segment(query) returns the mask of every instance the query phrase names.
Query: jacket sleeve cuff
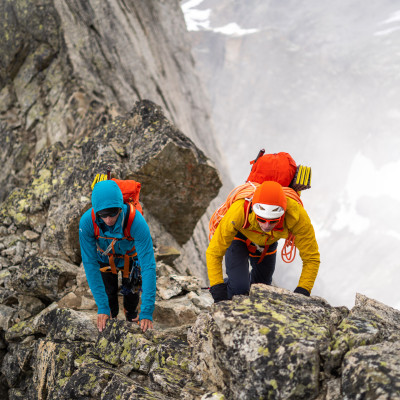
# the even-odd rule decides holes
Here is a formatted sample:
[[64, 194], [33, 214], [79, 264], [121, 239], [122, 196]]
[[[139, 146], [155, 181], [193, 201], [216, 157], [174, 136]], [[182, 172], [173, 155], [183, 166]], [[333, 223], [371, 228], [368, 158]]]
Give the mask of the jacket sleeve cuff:
[[105, 314], [110, 316], [111, 315], [111, 311], [110, 308], [104, 305], [105, 306], [99, 307], [98, 308], [98, 313], [96, 314]]
[[308, 297], [310, 296], [310, 292], [307, 290], [303, 288], [298, 286], [294, 291], [294, 293], [298, 293], [304, 295]]
[[227, 289], [227, 284], [225, 283], [221, 283], [216, 285], [215, 285], [210, 288], [210, 292], [213, 298], [215, 303], [226, 300], [228, 300]]
[[140, 313], [139, 318], [139, 320], [147, 319], [151, 321], [153, 321], [153, 316], [150, 314]]

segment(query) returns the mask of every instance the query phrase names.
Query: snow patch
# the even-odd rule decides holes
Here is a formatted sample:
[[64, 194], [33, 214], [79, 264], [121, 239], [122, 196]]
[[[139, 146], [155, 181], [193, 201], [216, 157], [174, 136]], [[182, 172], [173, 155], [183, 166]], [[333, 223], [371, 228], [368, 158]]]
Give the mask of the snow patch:
[[196, 9], [197, 6], [201, 4], [204, 0], [190, 0], [180, 6], [183, 12], [186, 25], [188, 31], [210, 30], [210, 22], [209, 20], [211, 12], [211, 9], [201, 10]]
[[395, 27], [391, 28], [374, 33], [374, 36], [381, 36], [388, 35], [394, 32], [399, 30], [400, 28], [400, 27]]
[[190, 0], [181, 4], [181, 8], [183, 12], [188, 32], [189, 31], [196, 31], [205, 30], [214, 32], [229, 36], [237, 37], [255, 33], [259, 31], [258, 29], [242, 29], [237, 23], [233, 22], [221, 27], [212, 28], [210, 25], [210, 21], [211, 9], [200, 10], [196, 8], [204, 1], [202, 0]]
[[400, 11], [396, 11], [398, 12], [393, 13], [388, 19], [382, 22], [382, 24], [388, 24], [394, 22], [399, 22], [400, 20]]
[[255, 33], [259, 31], [258, 29], [242, 29], [238, 24], [234, 23], [231, 23], [219, 28], [214, 28], [213, 31], [217, 33], [221, 33], [230, 36], [242, 36]]
[[[398, 12], [393, 13], [390, 17], [381, 23], [381, 25], [389, 24], [394, 23], [400, 22], [400, 11], [396, 11]], [[375, 36], [381, 36], [388, 35], [400, 29], [399, 25], [394, 27], [390, 28], [376, 32], [374, 35]]]

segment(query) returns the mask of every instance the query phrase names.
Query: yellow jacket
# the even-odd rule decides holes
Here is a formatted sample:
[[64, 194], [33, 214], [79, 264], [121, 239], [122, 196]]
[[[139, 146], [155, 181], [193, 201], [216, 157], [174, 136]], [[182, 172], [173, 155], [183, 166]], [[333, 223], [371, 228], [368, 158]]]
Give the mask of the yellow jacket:
[[254, 212], [249, 213], [249, 220], [250, 226], [245, 229], [242, 228], [245, 222], [244, 203], [244, 199], [238, 200], [233, 203], [220, 222], [211, 240], [206, 253], [207, 267], [210, 286], [223, 283], [222, 262], [224, 255], [237, 233], [240, 232], [254, 243], [261, 246], [270, 245], [282, 238], [287, 238], [290, 231], [295, 237], [295, 244], [300, 254], [303, 264], [302, 272], [299, 281], [298, 286], [303, 288], [311, 292], [318, 272], [320, 261], [320, 256], [313, 226], [307, 213], [303, 207], [294, 200], [287, 197], [287, 207], [284, 219], [283, 230], [266, 233], [261, 230], [256, 219]]

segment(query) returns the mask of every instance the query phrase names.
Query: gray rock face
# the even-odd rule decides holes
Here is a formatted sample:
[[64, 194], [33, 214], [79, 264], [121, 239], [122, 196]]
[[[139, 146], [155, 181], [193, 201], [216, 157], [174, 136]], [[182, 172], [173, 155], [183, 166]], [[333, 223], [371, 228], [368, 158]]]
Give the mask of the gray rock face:
[[60, 141], [64, 144], [90, 132], [97, 124], [105, 111], [114, 116], [128, 112], [135, 101], [147, 98], [162, 106], [168, 118], [218, 163], [221, 159], [209, 119], [209, 108], [200, 83], [194, 71], [189, 42], [182, 13], [176, 0], [165, 5], [157, 0], [138, 2], [130, 0], [122, 2], [105, 1], [100, 4], [95, 1], [65, 1], [46, 0], [34, 5], [29, 1], [19, 3], [3, 0], [0, 4], [0, 13], [3, 23], [0, 29], [1, 42], [0, 47], [0, 138], [4, 146], [0, 155], [3, 168], [1, 179], [0, 200], [4, 200], [13, 188], [23, 185], [29, 178], [29, 163], [33, 154], [50, 145]]
[[[45, 332], [32, 328], [30, 332], [20, 324], [12, 329], [13, 334], [7, 337], [11, 342], [11, 350], [3, 360], [2, 372], [6, 378], [8, 385], [32, 399], [66, 399], [86, 397], [108, 399], [122, 398], [131, 399], [154, 398], [158, 399], [181, 398], [194, 399], [206, 392], [198, 384], [187, 379], [188, 373], [189, 355], [185, 328], [177, 328], [163, 332], [149, 331], [143, 335], [137, 325], [115, 320], [108, 323], [106, 329], [102, 334], [98, 334], [93, 319], [88, 314], [71, 310], [54, 308], [42, 315], [42, 321], [46, 320], [48, 328]], [[33, 335], [39, 336], [39, 340], [33, 341]]]
[[[398, 360], [395, 356], [399, 341], [394, 328], [399, 326], [400, 312], [363, 296], [358, 296], [357, 304], [350, 313], [344, 308], [333, 308], [321, 298], [306, 298], [281, 289], [260, 285], [253, 285], [249, 297], [241, 296], [234, 298], [232, 302], [223, 302], [214, 306], [211, 313], [201, 315], [189, 332], [188, 339], [193, 349], [193, 359], [192, 370], [199, 379], [233, 399], [263, 398], [276, 399], [322, 399], [343, 398], [358, 398], [364, 393], [372, 398], [395, 398], [399, 396]], [[368, 342], [360, 340], [360, 335], [370, 338]], [[332, 362], [339, 360], [336, 369], [332, 369]], [[348, 348], [340, 347], [337, 343], [348, 343]], [[374, 326], [375, 330], [367, 329], [367, 325]], [[358, 321], [363, 314], [363, 325]]]
[[52, 301], [58, 299], [76, 283], [76, 276], [78, 272], [78, 267], [63, 260], [59, 260], [52, 258], [48, 258], [36, 256], [32, 256], [26, 258], [21, 265], [15, 277], [10, 280], [10, 287], [18, 293], [37, 297], [48, 301]]
[[[283, 289], [262, 285], [253, 285], [249, 296], [238, 296], [231, 300], [212, 305], [211, 296], [201, 292], [197, 279], [173, 274], [170, 266], [158, 263], [159, 281], [155, 316], [155, 330], [141, 332], [137, 325], [116, 319], [108, 321], [103, 333], [97, 332], [95, 311], [60, 308], [57, 303], [53, 303], [39, 313], [17, 323], [12, 319], [16, 309], [15, 301], [8, 300], [1, 310], [4, 341], [1, 362], [2, 393], [12, 399], [26, 398], [47, 400], [79, 398], [106, 399], [124, 398], [129, 399], [248, 399], [252, 398], [337, 400], [342, 399], [375, 398], [400, 399], [399, 344], [400, 312], [361, 295], [357, 296], [355, 307], [350, 311], [344, 307], [332, 307], [322, 298], [301, 296]], [[80, 294], [84, 286], [83, 282], [80, 288], [74, 288], [72, 293]], [[66, 295], [63, 299], [67, 307], [69, 302]], [[11, 296], [3, 295], [4, 301]]]
[[[90, 136], [76, 140], [73, 147], [67, 148], [60, 141], [41, 151], [34, 160], [31, 182], [24, 187], [14, 190], [0, 206], [1, 224], [0, 232], [1, 256], [5, 261], [0, 272], [0, 335], [5, 339], [1, 354], [0, 395], [12, 399], [68, 399], [76, 397], [98, 397], [114, 399], [117, 392], [123, 398], [174, 398], [182, 396], [192, 400], [205, 391], [186, 379], [189, 353], [185, 335], [158, 337], [153, 341], [144, 339], [136, 327], [134, 336], [130, 335], [123, 321], [115, 321], [117, 331], [113, 330], [95, 346], [97, 331], [92, 297], [79, 267], [78, 223], [83, 212], [90, 207], [91, 184], [96, 173], [104, 173], [107, 166], [112, 166], [113, 175], [119, 178], [136, 179], [142, 183], [141, 201], [151, 230], [155, 231], [154, 240], [160, 281], [155, 316], [159, 329], [172, 328], [193, 322], [211, 303], [209, 294], [201, 293], [199, 278], [176, 275], [176, 271], [189, 269], [179, 258], [187, 250], [181, 245], [189, 240], [197, 223], [221, 185], [218, 172], [206, 156], [164, 116], [160, 108], [150, 101], [140, 101], [127, 115], [116, 117], [96, 129]], [[206, 191], [198, 190], [200, 183], [207, 187]], [[138, 384], [137, 379], [144, 376], [144, 381]], [[183, 356], [175, 356], [178, 350]]]
[[[79, 171], [83, 159], [75, 158], [78, 143], [82, 144], [82, 138], [91, 136], [98, 128], [120, 116], [126, 117], [137, 100], [148, 99], [162, 106], [168, 122], [156, 112], [143, 115], [143, 121], [131, 120], [137, 130], [147, 130], [144, 137], [122, 143], [108, 143], [121, 158], [128, 157], [130, 162], [143, 162], [143, 142], [152, 143], [157, 150], [152, 163], [139, 165], [132, 169], [144, 180], [143, 191], [148, 198], [148, 210], [158, 219], [165, 219], [164, 229], [155, 229], [160, 246], [174, 248], [180, 272], [196, 273], [205, 283], [206, 273], [204, 267], [207, 238], [207, 216], [198, 221], [205, 209], [195, 187], [201, 186], [212, 197], [217, 195], [220, 179], [207, 180], [207, 162], [198, 152], [193, 160], [189, 151], [178, 156], [166, 137], [164, 142], [158, 144], [152, 132], [156, 127], [145, 124], [162, 124], [173, 138], [186, 146], [181, 131], [214, 161], [227, 182], [222, 160], [209, 118], [209, 106], [196, 74], [183, 16], [177, 0], [166, 4], [157, 0], [138, 2], [130, 0], [122, 2], [70, 1], [65, 2], [46, 0], [34, 6], [29, 1], [20, 3], [5, 0], [0, 2], [0, 12], [4, 22], [0, 29], [0, 36], [4, 38], [0, 45], [0, 140], [3, 144], [0, 159], [2, 170], [0, 178], [0, 201], [19, 202], [17, 211], [12, 214], [33, 231], [41, 235], [40, 242], [25, 234], [22, 242], [31, 241], [25, 253], [34, 255], [39, 243], [42, 250], [75, 262], [79, 262], [76, 232], [77, 218], [72, 216], [78, 208], [85, 210], [85, 194], [73, 199], [68, 196], [72, 193], [64, 193], [63, 204], [57, 207], [49, 189], [59, 190], [65, 182], [81, 185], [65, 170], [73, 165]], [[19, 265], [22, 260], [15, 247], [2, 249], [0, 243], [0, 262], [6, 266]], [[165, 190], [165, 200], [156, 204], [157, 200], [148, 184], [150, 176], [152, 183]], [[203, 166], [205, 180], [191, 176], [191, 166], [199, 161]], [[36, 187], [35, 199], [25, 191], [32, 176]], [[191, 196], [192, 208], [186, 213], [176, 213], [181, 210], [187, 196]], [[181, 175], [181, 184], [174, 186], [171, 173]], [[29, 221], [23, 221], [24, 209], [29, 210]], [[69, 155], [65, 160], [57, 153], [69, 151]], [[41, 150], [45, 151], [33, 163], [33, 159]], [[157, 163], [165, 165], [163, 169], [154, 169]], [[18, 201], [22, 196], [27, 198], [24, 205]], [[178, 166], [170, 161], [178, 159], [182, 161]], [[61, 254], [56, 254], [61, 245], [65, 246]], [[61, 222], [62, 228], [48, 220]], [[89, 142], [84, 149], [93, 151]], [[13, 230], [12, 224], [5, 224], [7, 229]], [[102, 148], [98, 148], [96, 154], [102, 155]], [[109, 161], [115, 161], [115, 157], [110, 156]], [[43, 211], [50, 204], [48, 213]], [[178, 247], [185, 244], [183, 251]]]
[[[385, 342], [374, 345], [360, 347], [351, 351], [345, 356], [343, 365], [342, 386], [342, 391], [345, 398], [366, 398], [370, 397], [377, 398], [400, 399], [400, 359], [399, 361], [400, 341], [395, 342]], [[353, 396], [356, 392], [357, 396]]]
[[[238, 296], [231, 301], [205, 307], [191, 328], [181, 319], [181, 327], [166, 328], [161, 318], [155, 319], [158, 330], [143, 333], [134, 325], [118, 320], [109, 321], [105, 332], [98, 334], [94, 322], [95, 314], [58, 308], [55, 303], [31, 319], [16, 324], [7, 330], [8, 351], [3, 359], [1, 369], [10, 397], [25, 396], [35, 399], [66, 399], [80, 397], [111, 399], [118, 393], [124, 398], [246, 399], [250, 398], [327, 400], [347, 398], [399, 398], [398, 333], [400, 312], [358, 294], [356, 306], [350, 311], [345, 308], [334, 308], [321, 298], [306, 298], [283, 289], [253, 284], [250, 296]], [[194, 281], [175, 276], [171, 280], [179, 283], [193, 294], [198, 290]], [[181, 293], [172, 299], [159, 302], [177, 309], [177, 303], [170, 300], [180, 300], [183, 312], [185, 304]], [[369, 342], [357, 340], [357, 334], [365, 337], [368, 324], [378, 330], [370, 333]], [[348, 343], [348, 348], [340, 347], [340, 358], [337, 343]], [[333, 369], [331, 360], [340, 360]], [[186, 302], [186, 313], [193, 308]]]
[[[113, 176], [122, 179], [135, 179], [142, 183], [141, 197], [146, 215], [151, 214], [150, 222], [160, 234], [161, 239], [153, 238], [157, 247], [168, 245], [180, 249], [178, 254], [185, 252], [180, 246], [189, 240], [199, 219], [205, 212], [209, 203], [217, 194], [221, 183], [218, 173], [212, 164], [196, 146], [165, 118], [160, 108], [147, 100], [137, 103], [131, 112], [124, 117], [118, 117], [93, 132], [91, 136], [76, 141], [72, 149], [66, 149], [60, 142], [39, 153], [35, 160], [31, 184], [23, 189], [15, 190], [0, 207], [0, 215], [16, 232], [11, 241], [9, 237], [2, 240], [7, 249], [2, 251], [2, 256], [8, 256], [15, 264], [18, 255], [20, 264], [27, 248], [33, 253], [37, 250], [55, 257], [60, 257], [75, 263], [81, 261], [78, 238], [78, 226], [81, 215], [90, 205], [91, 183], [97, 173], [105, 173], [107, 166], [112, 166]], [[32, 236], [29, 240], [26, 234], [27, 228], [41, 232], [39, 236]], [[206, 190], [198, 190], [203, 184]], [[22, 246], [17, 243], [30, 244]]]

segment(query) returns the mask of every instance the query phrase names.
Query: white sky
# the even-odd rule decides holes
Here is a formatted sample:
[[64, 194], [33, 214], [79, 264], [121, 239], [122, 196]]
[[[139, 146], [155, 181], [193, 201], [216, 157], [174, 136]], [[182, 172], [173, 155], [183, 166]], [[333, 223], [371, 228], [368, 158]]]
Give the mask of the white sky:
[[[400, 160], [398, 161], [386, 164], [380, 168], [376, 167], [371, 159], [358, 152], [355, 156], [349, 172], [345, 189], [345, 193], [340, 198], [341, 209], [338, 212], [336, 221], [332, 228], [335, 230], [340, 230], [346, 228], [351, 232], [355, 234], [361, 234], [370, 228], [370, 219], [362, 216], [357, 212], [356, 207], [360, 199], [364, 197], [370, 197], [374, 198], [383, 197], [400, 201], [400, 190], [396, 190], [395, 183], [393, 177], [400, 177]], [[381, 205], [385, 208], [385, 203]]]
[[[331, 214], [327, 215], [327, 207], [323, 212], [310, 214], [321, 252], [321, 268], [312, 294], [326, 298], [332, 305], [345, 305], [351, 308], [354, 303], [355, 292], [361, 293], [393, 307], [400, 308], [400, 301], [398, 295], [398, 278], [400, 278], [400, 262], [395, 251], [400, 243], [400, 210], [400, 190], [396, 186], [400, 173], [400, 160], [386, 163], [377, 163], [366, 155], [372, 151], [362, 151], [364, 145], [360, 144], [358, 153], [354, 154], [349, 168], [341, 172], [344, 178], [343, 185], [334, 194], [334, 200], [329, 203], [332, 207]], [[385, 37], [383, 43], [394, 43], [397, 38], [396, 33], [400, 28], [400, 10], [392, 13], [393, 7], [386, 15], [382, 12], [383, 18], [377, 19], [377, 23], [360, 32], [360, 39], [350, 36], [358, 30], [349, 29], [349, 37], [354, 40], [352, 44], [363, 55], [375, 55], [372, 43], [376, 44], [379, 37], [393, 35], [393, 37]], [[211, 9], [201, 10], [203, 0], [188, 0], [182, 6], [189, 31], [207, 30], [226, 35], [238, 36], [259, 32], [254, 29], [243, 29], [234, 21], [222, 27], [211, 26]], [[400, 107], [396, 101], [391, 104], [392, 110], [371, 107], [379, 103], [371, 93], [378, 97], [386, 93], [380, 91], [370, 92], [363, 90], [373, 85], [375, 76], [356, 74], [361, 79], [350, 90], [377, 112], [362, 116], [367, 120], [372, 117], [381, 118], [384, 123], [381, 128], [390, 130], [385, 132], [387, 138], [392, 132], [397, 133], [396, 124], [400, 126], [398, 115]], [[294, 263], [289, 265], [280, 262], [278, 256], [275, 277], [279, 286], [289, 289], [295, 287], [301, 272], [301, 260], [298, 254]], [[354, 60], [345, 58], [346, 52], [352, 53], [343, 41], [346, 31], [342, 36], [333, 31], [331, 41], [338, 40], [339, 44], [332, 49], [338, 48], [344, 52], [339, 54], [338, 60]], [[389, 65], [384, 64], [376, 70], [389, 77], [393, 70], [391, 54], [380, 48], [379, 56], [386, 56], [385, 60]], [[339, 109], [343, 118], [342, 128], [352, 132], [356, 124], [354, 120], [346, 121], [343, 109]], [[354, 21], [350, 18], [344, 26], [353, 27]], [[338, 15], [327, 16], [327, 22], [332, 22]], [[312, 204], [312, 192], [305, 194], [310, 197], [308, 205]], [[242, 141], [237, 142], [242, 146], [246, 149], [247, 144]], [[291, 60], [296, 63], [296, 53]], [[378, 128], [376, 135], [383, 134]], [[375, 41], [370, 40], [373, 36], [377, 37]], [[393, 155], [393, 148], [388, 149]], [[362, 23], [356, 27], [363, 27]], [[338, 71], [342, 65], [338, 64]], [[277, 74], [281, 78], [286, 76]]]

